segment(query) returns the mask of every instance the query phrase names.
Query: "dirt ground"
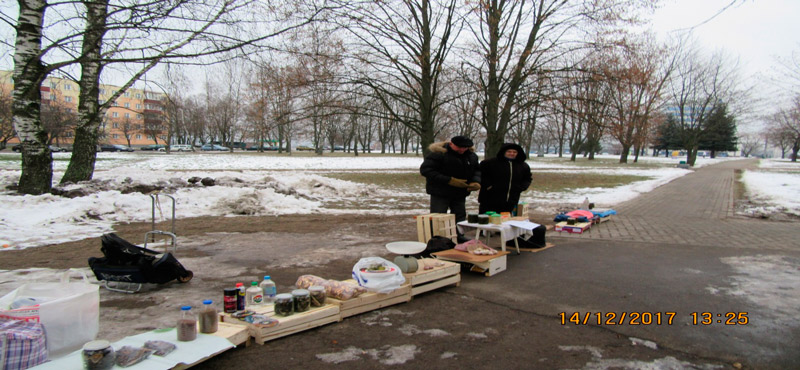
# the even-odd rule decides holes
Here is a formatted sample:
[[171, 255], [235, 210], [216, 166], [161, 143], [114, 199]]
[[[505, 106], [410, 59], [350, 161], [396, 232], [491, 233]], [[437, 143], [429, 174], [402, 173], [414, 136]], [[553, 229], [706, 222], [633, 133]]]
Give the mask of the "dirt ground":
[[[259, 345], [235, 348], [200, 364], [197, 369], [254, 369], [276, 364], [283, 368], [333, 368], [372, 369], [389, 365], [422, 366], [433, 369], [470, 368], [483, 364], [504, 368], [577, 368], [607, 358], [623, 358], [630, 363], [652, 364], [654, 354], [645, 345], [631, 346], [630, 339], [611, 332], [559, 325], [556, 320], [514, 306], [466, 294], [455, 286], [417, 296], [410, 302], [346, 319], [340, 323], [329, 325]], [[334, 279], [348, 279], [354, 262], [366, 256], [394, 257], [383, 248], [386, 242], [416, 239], [416, 227], [412, 216], [336, 215], [291, 215], [275, 217], [211, 217], [180, 219], [176, 222], [179, 260], [195, 277], [185, 285], [175, 282], [149, 287], [135, 294], [118, 293], [101, 288], [101, 326], [98, 338], [113, 341], [146, 331], [174, 326], [181, 305], [199, 306], [204, 298], [221, 302], [223, 289], [240, 282], [249, 283], [268, 273], [277, 284], [279, 293], [289, 291], [299, 275], [312, 274]], [[101, 255], [99, 237], [76, 242], [4, 252], [3, 268], [10, 270], [34, 268], [87, 268], [87, 258]], [[658, 355], [668, 368], [680, 368], [689, 363], [705, 360], [664, 348]], [[117, 234], [129, 241], [139, 244], [150, 223], [116, 225]], [[565, 347], [557, 344], [579, 339], [593, 346]], [[550, 215], [533, 215], [531, 220], [548, 225]], [[468, 284], [473, 274], [465, 272], [463, 284]], [[156, 228], [168, 230], [169, 224], [160, 224]]]

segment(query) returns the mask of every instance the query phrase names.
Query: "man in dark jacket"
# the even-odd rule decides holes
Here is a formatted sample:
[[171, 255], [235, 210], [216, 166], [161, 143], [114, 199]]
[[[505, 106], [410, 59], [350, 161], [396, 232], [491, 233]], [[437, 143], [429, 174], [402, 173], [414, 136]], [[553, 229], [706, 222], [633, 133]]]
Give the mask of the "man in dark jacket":
[[496, 156], [485, 160], [480, 163], [480, 169], [482, 176], [481, 188], [478, 199], [480, 204], [478, 211], [482, 214], [490, 211], [499, 212], [512, 212], [519, 202], [521, 192], [526, 191], [532, 182], [532, 176], [530, 168], [526, 161], [527, 157], [522, 147], [512, 143], [507, 143], [502, 145]]
[[426, 179], [426, 191], [430, 196], [430, 213], [447, 213], [448, 209], [454, 214], [457, 222], [464, 221], [466, 217], [465, 200], [469, 193], [480, 189], [481, 174], [479, 168], [479, 160], [474, 151], [472, 139], [462, 136], [455, 136], [448, 142], [439, 142], [429, 145], [430, 152], [425, 158], [420, 168], [420, 172]]

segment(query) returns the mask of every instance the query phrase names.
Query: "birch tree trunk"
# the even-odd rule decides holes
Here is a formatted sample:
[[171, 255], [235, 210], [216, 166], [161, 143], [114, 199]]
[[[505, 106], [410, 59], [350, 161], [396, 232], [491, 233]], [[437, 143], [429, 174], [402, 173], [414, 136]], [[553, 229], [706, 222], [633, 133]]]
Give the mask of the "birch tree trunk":
[[41, 85], [47, 75], [47, 71], [41, 60], [41, 45], [43, 21], [47, 5], [45, 0], [18, 0], [20, 10], [16, 30], [13, 79], [14, 80], [13, 103], [12, 107], [14, 128], [22, 144], [22, 160], [18, 191], [25, 194], [37, 195], [50, 192], [52, 185], [52, 155], [46, 143], [48, 135], [41, 122]]
[[96, 160], [98, 132], [105, 110], [100, 108], [99, 100], [99, 81], [103, 66], [101, 59], [101, 53], [104, 36], [107, 30], [106, 22], [107, 16], [108, 0], [94, 0], [85, 2], [87, 23], [82, 46], [82, 54], [86, 60], [81, 63], [81, 71], [79, 103], [79, 120], [76, 130], [72, 156], [67, 169], [60, 183], [63, 184], [72, 182], [87, 181], [92, 179]]

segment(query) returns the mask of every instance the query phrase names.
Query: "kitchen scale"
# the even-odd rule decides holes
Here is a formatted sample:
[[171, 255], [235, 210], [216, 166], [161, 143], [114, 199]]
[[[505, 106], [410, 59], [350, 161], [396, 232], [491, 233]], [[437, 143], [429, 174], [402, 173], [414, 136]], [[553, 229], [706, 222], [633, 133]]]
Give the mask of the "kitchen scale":
[[418, 254], [424, 251], [427, 245], [426, 243], [409, 241], [399, 241], [388, 243], [385, 247], [392, 253], [400, 255], [394, 258], [394, 264], [398, 266], [403, 273], [412, 273], [417, 271], [419, 266], [416, 258], [409, 256], [411, 255]]

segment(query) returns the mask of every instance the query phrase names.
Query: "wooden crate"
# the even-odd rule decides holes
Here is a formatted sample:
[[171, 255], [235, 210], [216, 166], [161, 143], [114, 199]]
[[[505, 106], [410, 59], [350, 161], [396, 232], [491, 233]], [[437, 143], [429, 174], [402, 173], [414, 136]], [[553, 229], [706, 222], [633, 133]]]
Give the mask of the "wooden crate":
[[560, 232], [564, 232], [580, 234], [589, 229], [591, 225], [591, 222], [574, 223], [574, 225], [570, 225], [565, 221], [563, 221], [555, 224], [555, 231]]
[[238, 346], [242, 344], [249, 347], [251, 335], [250, 335], [248, 327], [244, 325], [227, 322], [218, 322], [218, 331], [212, 334], [212, 335], [228, 339], [232, 343]]
[[457, 237], [455, 214], [431, 213], [433, 214], [421, 215], [415, 216], [417, 224], [418, 242], [426, 243], [434, 236], [443, 236], [449, 238], [455, 242]]
[[515, 208], [512, 214], [516, 215], [518, 217], [529, 217], [529, 212], [530, 208], [528, 203], [519, 203]]
[[453, 249], [432, 253], [436, 258], [449, 261], [464, 263], [468, 263], [472, 265], [471, 271], [483, 273], [486, 276], [492, 276], [506, 270], [507, 265], [506, 260], [506, 256], [510, 253], [506, 251], [499, 251], [498, 254], [492, 255], [474, 255], [470, 253]]
[[[406, 280], [411, 286], [411, 296], [413, 296], [443, 287], [451, 285], [459, 286], [461, 281], [460, 270], [460, 264], [453, 262], [429, 258], [418, 260], [419, 270], [413, 273], [404, 274]], [[435, 264], [443, 264], [440, 266], [436, 266], [429, 270], [424, 270], [425, 263], [432, 266]]]
[[[411, 285], [407, 283], [390, 293], [386, 294], [381, 294], [373, 292], [369, 292], [362, 294], [357, 297], [346, 300], [340, 300], [328, 297], [325, 302], [336, 305], [339, 309], [340, 320], [355, 315], [393, 305], [410, 301], [411, 297]], [[356, 284], [355, 280], [351, 280], [346, 281]]]
[[282, 316], [274, 314], [274, 305], [270, 304], [261, 306], [247, 307], [258, 314], [265, 315], [278, 320], [278, 325], [267, 328], [259, 327], [245, 322], [232, 317], [228, 314], [222, 314], [223, 322], [247, 326], [250, 335], [259, 344], [263, 344], [268, 341], [327, 324], [340, 321], [339, 306], [335, 304], [329, 304], [327, 303], [320, 307], [311, 307], [308, 311], [294, 314], [289, 316]]

